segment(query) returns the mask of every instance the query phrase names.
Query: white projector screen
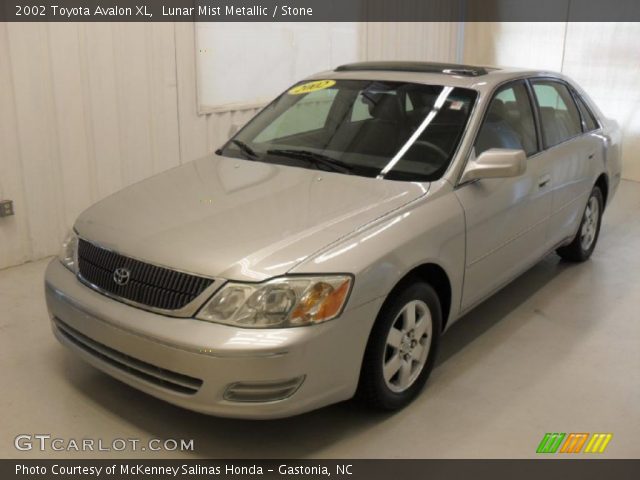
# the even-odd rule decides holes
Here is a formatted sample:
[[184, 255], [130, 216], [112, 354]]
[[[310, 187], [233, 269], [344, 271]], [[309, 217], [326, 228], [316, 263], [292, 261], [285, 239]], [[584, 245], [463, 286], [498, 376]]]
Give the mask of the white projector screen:
[[204, 113], [252, 108], [265, 104], [293, 83], [315, 72], [330, 69], [340, 64], [358, 60], [359, 35], [357, 23], [249, 23], [197, 22], [196, 29], [197, 79], [199, 112]]

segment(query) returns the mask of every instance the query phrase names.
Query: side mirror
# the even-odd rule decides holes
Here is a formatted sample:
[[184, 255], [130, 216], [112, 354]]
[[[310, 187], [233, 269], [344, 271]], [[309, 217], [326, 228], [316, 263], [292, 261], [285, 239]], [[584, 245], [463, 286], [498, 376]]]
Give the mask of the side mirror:
[[516, 177], [522, 175], [526, 170], [526, 153], [522, 150], [493, 148], [484, 152], [478, 157], [470, 161], [467, 165], [461, 178], [461, 183], [465, 183], [473, 180], [487, 178], [501, 178]]

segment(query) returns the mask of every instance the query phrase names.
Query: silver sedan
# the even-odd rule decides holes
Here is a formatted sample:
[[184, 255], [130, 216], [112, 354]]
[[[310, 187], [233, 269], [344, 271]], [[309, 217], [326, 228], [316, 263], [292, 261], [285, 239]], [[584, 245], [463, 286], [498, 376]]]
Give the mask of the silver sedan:
[[603, 213], [618, 187], [621, 172], [620, 134], [615, 122], [606, 119], [582, 89], [563, 75], [547, 72], [410, 62], [376, 62], [345, 65], [313, 76], [287, 89], [214, 154], [149, 178], [103, 200], [80, 214], [57, 259], [51, 262], [46, 273], [46, 297], [55, 336], [80, 357], [109, 374], [151, 395], [195, 411], [229, 417], [272, 418], [294, 415], [357, 396], [383, 410], [401, 408], [418, 395], [433, 368], [441, 335], [461, 316], [554, 250], [568, 261], [588, 260], [596, 245]]

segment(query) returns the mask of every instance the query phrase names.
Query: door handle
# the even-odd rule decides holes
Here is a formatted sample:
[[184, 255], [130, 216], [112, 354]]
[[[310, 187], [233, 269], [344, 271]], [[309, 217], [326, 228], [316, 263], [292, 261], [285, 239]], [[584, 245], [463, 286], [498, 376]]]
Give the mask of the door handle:
[[546, 174], [538, 178], [538, 184], [539, 188], [543, 188], [544, 187], [550, 182], [551, 178], [550, 174]]

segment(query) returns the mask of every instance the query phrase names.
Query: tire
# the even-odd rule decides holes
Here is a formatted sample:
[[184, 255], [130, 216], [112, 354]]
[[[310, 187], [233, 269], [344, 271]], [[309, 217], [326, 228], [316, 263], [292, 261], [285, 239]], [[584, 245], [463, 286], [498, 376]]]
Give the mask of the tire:
[[595, 186], [590, 195], [581, 220], [580, 226], [574, 238], [571, 243], [556, 250], [557, 254], [565, 260], [573, 262], [582, 262], [587, 260], [594, 251], [599, 235], [602, 220], [602, 216], [604, 205], [603, 196], [599, 187]]
[[[358, 397], [371, 407], [384, 410], [397, 410], [408, 404], [419, 394], [427, 380], [433, 367], [437, 354], [442, 323], [442, 313], [440, 301], [434, 289], [425, 282], [413, 282], [392, 293], [381, 309], [370, 335], [363, 362], [358, 389]], [[411, 330], [411, 314], [413, 309], [415, 322]]]

